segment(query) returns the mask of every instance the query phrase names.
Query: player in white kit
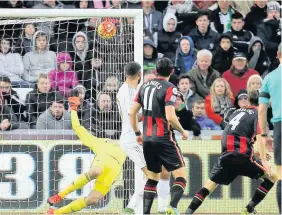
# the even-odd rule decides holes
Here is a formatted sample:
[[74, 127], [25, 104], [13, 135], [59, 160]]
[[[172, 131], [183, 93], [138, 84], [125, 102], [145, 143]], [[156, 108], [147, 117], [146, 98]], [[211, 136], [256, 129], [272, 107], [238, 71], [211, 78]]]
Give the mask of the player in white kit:
[[[124, 211], [124, 214], [143, 214], [143, 189], [147, 180], [142, 173], [141, 170], [147, 175], [147, 171], [146, 164], [143, 153], [143, 146], [138, 144], [136, 141], [136, 136], [130, 124], [129, 113], [130, 108], [134, 101], [135, 96], [138, 91], [138, 84], [141, 78], [141, 66], [136, 62], [131, 62], [126, 65], [124, 69], [126, 80], [119, 90], [117, 94], [117, 101], [122, 122], [122, 132], [120, 138], [120, 143], [121, 147], [131, 160], [135, 163], [136, 171], [140, 171], [140, 174], [135, 175], [135, 186], [135, 191], [127, 207]], [[157, 187], [158, 193], [158, 212], [165, 212], [167, 208], [168, 203], [169, 191], [169, 180], [161, 180]], [[142, 115], [140, 111], [138, 118], [140, 124], [140, 128], [142, 128], [141, 117]]]

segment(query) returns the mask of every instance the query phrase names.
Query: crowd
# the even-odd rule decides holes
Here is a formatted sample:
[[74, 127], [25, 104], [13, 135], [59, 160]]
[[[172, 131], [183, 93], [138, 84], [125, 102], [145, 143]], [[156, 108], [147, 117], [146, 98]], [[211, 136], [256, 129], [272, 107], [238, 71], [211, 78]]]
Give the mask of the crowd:
[[[248, 92], [260, 89], [264, 77], [278, 66], [277, 54], [278, 46], [281, 42], [281, 24], [280, 15], [281, 7], [278, 1], [259, 0], [239, 2], [225, 0], [211, 1], [173, 0], [166, 1], [132, 0], [58, 1], [54, 0], [28, 1], [11, 0], [0, 2], [1, 8], [33, 8], [37, 9], [68, 8], [82, 9], [87, 8], [109, 8], [113, 9], [124, 8], [142, 8], [144, 12], [144, 25], [143, 34], [144, 76], [153, 76], [156, 62], [161, 57], [168, 57], [174, 64], [174, 73], [169, 80], [179, 88], [176, 106], [177, 115], [186, 129], [192, 130], [195, 136], [199, 136], [202, 130], [223, 130], [231, 112], [247, 105]], [[133, 20], [129, 18], [115, 18], [107, 19], [116, 24], [118, 33], [114, 38], [106, 40], [98, 36], [96, 29], [104, 18], [94, 18], [56, 21], [52, 20], [6, 24], [0, 25], [0, 77], [1, 98], [0, 130], [23, 129], [71, 129], [69, 106], [65, 101], [73, 89], [79, 90], [81, 105], [78, 112], [81, 123], [99, 137], [120, 138], [121, 123], [116, 102], [116, 93], [123, 80], [123, 66], [134, 59], [133, 38]], [[23, 88], [32, 88], [23, 100], [19, 94]], [[271, 110], [269, 110], [269, 120], [271, 117]]]

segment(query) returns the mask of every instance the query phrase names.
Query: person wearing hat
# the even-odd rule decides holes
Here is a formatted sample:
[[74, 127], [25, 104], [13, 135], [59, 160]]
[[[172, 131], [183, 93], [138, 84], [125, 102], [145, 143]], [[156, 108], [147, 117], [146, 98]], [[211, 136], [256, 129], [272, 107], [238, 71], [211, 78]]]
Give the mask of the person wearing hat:
[[192, 111], [186, 109], [185, 103], [184, 102], [184, 98], [183, 94], [179, 91], [178, 90], [175, 104], [175, 106], [176, 114], [178, 118], [180, 123], [184, 129], [189, 131], [193, 131], [193, 135], [194, 135], [193, 139], [196, 140], [201, 139], [200, 135], [201, 133], [201, 127], [193, 117], [193, 115]]
[[[277, 196], [277, 202], [279, 209], [279, 214], [281, 214], [281, 182], [282, 178], [281, 159], [281, 123], [282, 119], [281, 110], [282, 109], [281, 105], [282, 91], [281, 86], [282, 78], [281, 80], [282, 60], [282, 43], [279, 44], [277, 55], [278, 60], [279, 59], [280, 63], [279, 67], [267, 75], [264, 78], [260, 92], [259, 103], [259, 123], [261, 128], [261, 132], [262, 140], [266, 145], [269, 140], [267, 125], [267, 110], [271, 99], [271, 102], [273, 117], [271, 120], [273, 124], [274, 128], [273, 132], [274, 140], [273, 139], [274, 145], [274, 158], [277, 169], [278, 176], [277, 189], [276, 198]], [[269, 166], [265, 168], [269, 168]]]
[[247, 59], [244, 53], [238, 53], [235, 54], [232, 61], [232, 65], [230, 69], [223, 73], [222, 77], [228, 82], [235, 97], [238, 93], [240, 89], [246, 89], [247, 83], [250, 76], [255, 74], [259, 74], [258, 72], [252, 69], [249, 69], [247, 62]]
[[267, 17], [262, 24], [258, 26], [257, 31], [257, 35], [263, 42], [264, 43], [266, 52], [272, 62], [276, 57], [277, 52], [277, 48], [281, 42], [281, 26], [280, 11], [281, 9], [279, 3], [274, 1], [272, 1], [267, 3]]
[[212, 68], [219, 72], [221, 74], [222, 74], [230, 68], [232, 64], [232, 60], [234, 55], [233, 41], [231, 37], [230, 36], [226, 34], [222, 34], [220, 38], [219, 45], [213, 53], [212, 64]]

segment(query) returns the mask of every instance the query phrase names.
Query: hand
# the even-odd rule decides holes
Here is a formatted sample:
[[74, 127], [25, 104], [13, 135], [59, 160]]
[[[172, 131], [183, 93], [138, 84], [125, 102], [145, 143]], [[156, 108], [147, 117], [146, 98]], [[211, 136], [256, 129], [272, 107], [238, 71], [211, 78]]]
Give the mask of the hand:
[[185, 130], [184, 130], [182, 134], [182, 140], [187, 140], [189, 136], [189, 132]]
[[270, 178], [271, 176], [271, 165], [266, 161], [262, 161], [262, 164], [265, 170], [265, 172]]
[[193, 136], [192, 140], [202, 140], [201, 136]]
[[143, 145], [143, 137], [141, 134], [140, 136], [136, 136], [136, 140], [139, 145]]
[[11, 125], [8, 119], [4, 119], [1, 123], [0, 126], [2, 131], [3, 130], [7, 130], [10, 126]]
[[267, 150], [269, 151], [273, 151], [274, 150], [273, 145], [273, 138], [271, 137], [262, 137], [261, 140], [262, 138], [262, 143], [265, 145]]
[[80, 98], [78, 97], [69, 97], [68, 99], [71, 111], [72, 110], [77, 111], [78, 107], [79, 105], [80, 107]]

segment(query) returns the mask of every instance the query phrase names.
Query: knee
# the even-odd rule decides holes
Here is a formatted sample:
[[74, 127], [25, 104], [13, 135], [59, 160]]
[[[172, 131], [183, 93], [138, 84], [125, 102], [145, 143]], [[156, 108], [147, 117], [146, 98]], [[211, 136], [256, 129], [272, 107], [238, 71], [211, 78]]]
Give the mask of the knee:
[[90, 169], [87, 173], [90, 179], [92, 180], [99, 176], [102, 172], [102, 169], [98, 167], [94, 167]]
[[169, 172], [165, 169], [163, 170], [162, 171], [160, 175], [160, 178], [165, 180], [169, 180], [170, 176], [170, 172]]
[[278, 180], [278, 175], [276, 173], [272, 172], [271, 176], [269, 178], [270, 181], [274, 183]]

